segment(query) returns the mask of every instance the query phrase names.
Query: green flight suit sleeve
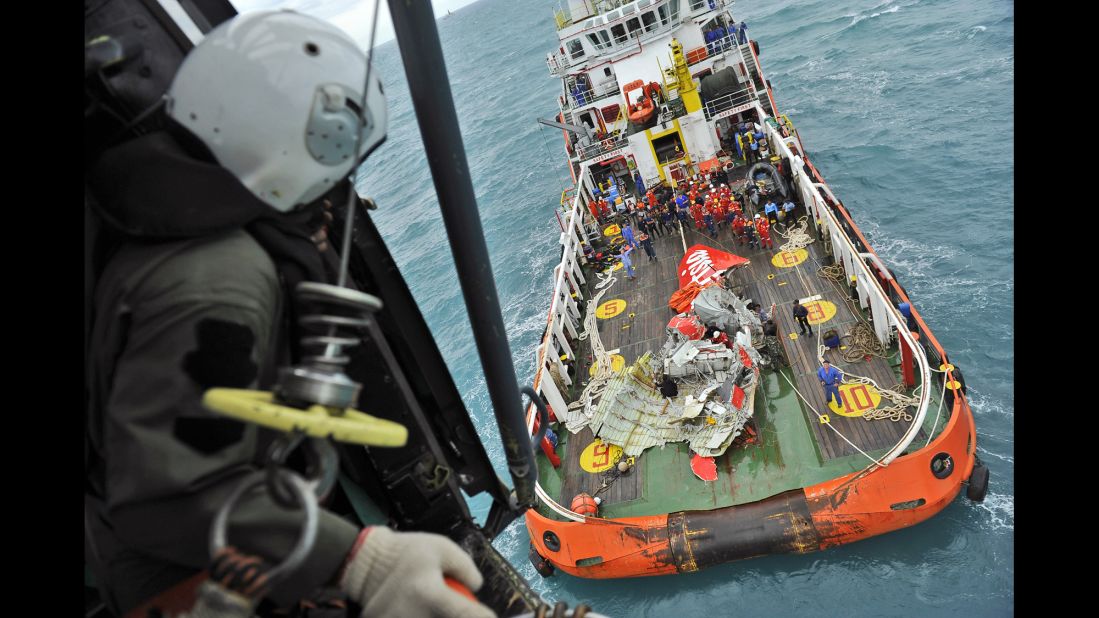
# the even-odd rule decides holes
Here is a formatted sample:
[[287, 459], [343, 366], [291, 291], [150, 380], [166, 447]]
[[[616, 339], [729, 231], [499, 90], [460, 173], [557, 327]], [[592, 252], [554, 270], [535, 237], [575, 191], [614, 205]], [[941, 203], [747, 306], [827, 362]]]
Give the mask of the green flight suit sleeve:
[[[279, 291], [277, 276], [271, 260], [249, 235], [240, 232], [208, 242], [190, 243], [133, 281], [120, 305], [127, 321], [126, 340], [116, 364], [105, 416], [107, 516], [120, 540], [135, 550], [175, 564], [198, 568], [207, 566], [210, 527], [215, 514], [237, 484], [257, 471], [254, 461], [258, 428], [226, 419], [204, 409], [200, 401], [205, 388], [216, 386], [254, 388], [257, 368], [262, 365], [276, 313]], [[263, 491], [248, 493], [237, 505], [230, 519], [229, 544], [274, 563], [282, 561], [296, 542], [303, 513], [281, 509]], [[322, 509], [315, 547], [306, 562], [271, 596], [279, 602], [291, 602], [334, 580], [360, 528]], [[130, 259], [141, 261], [140, 251]]]

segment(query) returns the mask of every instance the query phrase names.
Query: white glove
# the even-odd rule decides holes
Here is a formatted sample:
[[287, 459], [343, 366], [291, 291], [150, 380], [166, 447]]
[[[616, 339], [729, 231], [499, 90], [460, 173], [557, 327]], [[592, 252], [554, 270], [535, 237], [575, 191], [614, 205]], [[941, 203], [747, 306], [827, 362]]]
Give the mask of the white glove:
[[494, 618], [494, 612], [482, 604], [473, 601], [447, 586], [443, 578], [447, 574], [473, 591], [479, 590], [484, 581], [471, 558], [453, 541], [439, 534], [412, 532], [395, 532], [383, 526], [375, 526], [364, 530], [348, 558], [344, 572], [339, 581], [340, 588], [365, 607], [360, 617], [429, 618]]

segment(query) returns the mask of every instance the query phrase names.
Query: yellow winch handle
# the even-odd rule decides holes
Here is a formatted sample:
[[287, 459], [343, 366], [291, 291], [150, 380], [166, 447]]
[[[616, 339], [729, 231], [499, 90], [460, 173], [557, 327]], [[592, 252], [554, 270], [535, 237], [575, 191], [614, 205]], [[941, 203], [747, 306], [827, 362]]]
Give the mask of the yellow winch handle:
[[319, 438], [331, 438], [336, 441], [371, 446], [398, 447], [407, 444], [408, 430], [401, 424], [372, 416], [351, 408], [331, 410], [321, 405], [314, 405], [304, 410], [276, 403], [272, 392], [225, 388], [213, 388], [206, 391], [203, 397], [203, 405], [212, 411], [240, 420], [287, 432], [299, 430], [309, 436]]

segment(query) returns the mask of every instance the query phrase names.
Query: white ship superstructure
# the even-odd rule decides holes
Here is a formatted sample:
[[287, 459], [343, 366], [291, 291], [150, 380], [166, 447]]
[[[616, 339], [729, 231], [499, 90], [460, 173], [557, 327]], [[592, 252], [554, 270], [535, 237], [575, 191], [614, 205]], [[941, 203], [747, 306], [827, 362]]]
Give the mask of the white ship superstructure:
[[[637, 0], [633, 2], [573, 0], [555, 14], [560, 43], [558, 51], [547, 55], [549, 72], [562, 80], [558, 120], [569, 126], [568, 153], [575, 174], [586, 161], [591, 163], [583, 184], [589, 188], [608, 179], [611, 174], [632, 188], [635, 169], [648, 186], [663, 181], [672, 186], [717, 157], [735, 124], [747, 117], [752, 121], [773, 115], [769, 89], [761, 77], [757, 54], [724, 0]], [[715, 88], [704, 98], [701, 80], [710, 76]], [[652, 106], [631, 114], [639, 100]], [[742, 116], [758, 104], [763, 112]]]

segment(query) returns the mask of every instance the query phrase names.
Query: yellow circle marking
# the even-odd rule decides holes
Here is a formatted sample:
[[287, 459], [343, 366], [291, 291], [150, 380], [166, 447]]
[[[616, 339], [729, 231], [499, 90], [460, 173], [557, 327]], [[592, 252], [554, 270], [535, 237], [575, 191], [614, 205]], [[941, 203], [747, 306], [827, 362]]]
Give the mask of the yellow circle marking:
[[620, 226], [616, 224], [613, 224], [604, 229], [604, 236], [610, 237], [618, 235], [622, 232]]
[[613, 299], [603, 303], [596, 309], [596, 316], [601, 319], [606, 319], [614, 317], [618, 315], [624, 311], [627, 305], [626, 301], [619, 299]]
[[805, 303], [803, 306], [808, 310], [807, 320], [812, 325], [817, 325], [828, 321], [836, 315], [837, 311], [835, 304], [825, 300], [818, 300]]
[[793, 267], [800, 264], [806, 260], [808, 256], [808, 252], [803, 248], [799, 248], [792, 252], [786, 251], [780, 251], [771, 257], [771, 261], [774, 266], [784, 268]]
[[880, 394], [871, 384], [840, 384], [839, 390], [842, 406], [838, 407], [830, 400], [827, 405], [832, 412], [848, 417], [861, 417], [866, 411], [876, 408], [881, 402], [882, 398]]
[[767, 277], [768, 280], [773, 280], [775, 277], [775, 275], [773, 274], [768, 274]]
[[940, 365], [939, 369], [944, 372], [948, 371], [952, 371], [956, 368], [951, 364], [944, 364]]
[[951, 389], [960, 389], [961, 387], [961, 383], [955, 380], [954, 380], [946, 382], [946, 386]]
[[[613, 354], [611, 357], [611, 367], [612, 371], [617, 372], [621, 371], [624, 366], [625, 360], [623, 356], [619, 354]], [[597, 360], [589, 369], [589, 373], [593, 378], [598, 369], [599, 364]]]
[[607, 470], [616, 465], [623, 455], [622, 448], [616, 445], [606, 444], [597, 438], [583, 450], [580, 456], [580, 465], [586, 471], [592, 473], [598, 473]]

